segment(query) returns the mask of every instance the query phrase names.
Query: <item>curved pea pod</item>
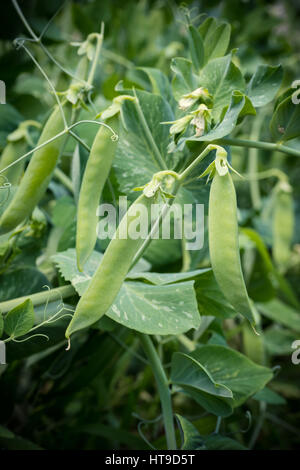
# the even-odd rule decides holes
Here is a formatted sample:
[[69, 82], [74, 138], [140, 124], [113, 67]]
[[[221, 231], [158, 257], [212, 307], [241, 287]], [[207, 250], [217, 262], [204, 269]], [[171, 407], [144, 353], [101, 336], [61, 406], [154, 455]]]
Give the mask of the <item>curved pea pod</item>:
[[253, 312], [243, 276], [239, 251], [238, 236], [237, 207], [237, 203], [235, 190], [229, 170], [222, 176], [216, 171], [211, 185], [209, 203], [209, 246], [211, 263], [215, 277], [224, 295], [234, 308], [238, 312], [248, 319], [253, 326], [255, 322]]
[[136, 224], [142, 211], [147, 213], [148, 229], [150, 222], [150, 212], [153, 199], [142, 194], [130, 207], [120, 223], [114, 237], [110, 242], [106, 250], [98, 268], [93, 277], [87, 289], [84, 293], [79, 302], [73, 317], [66, 331], [67, 339], [72, 334], [91, 325], [101, 318], [109, 309], [118, 293], [134, 259], [135, 255], [143, 244], [144, 238], [140, 237], [133, 239], [130, 235], [130, 228], [131, 224]]
[[[3, 151], [0, 162], [0, 171], [2, 170], [14, 162], [26, 152], [27, 144], [24, 138], [14, 142], [8, 142]], [[24, 159], [11, 167], [4, 171], [1, 175], [5, 176], [11, 185], [17, 185], [19, 182], [24, 169]]]
[[[0, 234], [11, 231], [28, 217], [44, 194], [50, 181], [51, 177], [56, 165], [63, 145], [65, 141], [65, 136], [61, 136], [34, 152], [29, 164], [16, 193], [10, 204], [3, 214], [0, 220]], [[52, 138], [64, 130], [64, 123], [58, 106], [57, 105], [45, 124], [37, 145], [40, 145]], [[71, 104], [65, 104], [64, 109], [67, 122], [71, 114]]]
[[273, 257], [276, 265], [282, 273], [287, 269], [291, 254], [291, 247], [294, 229], [294, 216], [293, 205], [292, 190], [288, 183], [282, 182], [276, 190], [274, 203], [273, 224]]
[[[98, 219], [96, 214], [103, 189], [111, 168], [117, 146], [117, 141], [112, 139], [112, 131], [105, 126], [101, 126], [95, 137], [87, 163], [83, 177], [79, 196], [77, 214], [76, 249], [78, 270], [82, 271], [84, 265], [94, 249], [97, 237], [96, 231]], [[116, 115], [108, 120], [107, 123], [118, 134], [118, 116]]]

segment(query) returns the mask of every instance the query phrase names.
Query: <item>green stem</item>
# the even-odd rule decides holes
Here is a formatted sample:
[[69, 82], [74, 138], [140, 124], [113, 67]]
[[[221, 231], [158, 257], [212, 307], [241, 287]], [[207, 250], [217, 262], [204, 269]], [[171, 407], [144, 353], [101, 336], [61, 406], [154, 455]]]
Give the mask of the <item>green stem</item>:
[[203, 151], [202, 153], [198, 155], [186, 169], [180, 174], [179, 178], [181, 183], [187, 178], [187, 176], [191, 174], [192, 172], [203, 159], [213, 150], [213, 146], [212, 145], [208, 145]]
[[[252, 202], [253, 208], [258, 211], [261, 207], [261, 199], [259, 182], [257, 178], [253, 178], [249, 180], [250, 190], [250, 194]], [[255, 148], [250, 148], [248, 152], [248, 158], [249, 156], [248, 165], [248, 174], [254, 174], [258, 172], [258, 159], [259, 149]], [[265, 116], [265, 113], [262, 113], [254, 122], [251, 134], [251, 140], [256, 141], [259, 139], [262, 122]]]
[[176, 441], [174, 424], [172, 404], [170, 391], [169, 387], [169, 383], [159, 357], [149, 336], [139, 333], [139, 337], [152, 369], [157, 385], [161, 403], [163, 417], [167, 443], [168, 450], [176, 450], [177, 446]]
[[17, 306], [21, 303], [30, 298], [34, 306], [38, 306], [43, 304], [47, 302], [51, 302], [67, 298], [73, 296], [76, 292], [72, 285], [68, 284], [70, 285], [65, 285], [60, 287], [29, 295], [5, 301], [0, 303], [0, 311], [2, 314], [6, 313]]
[[60, 169], [57, 166], [54, 171], [54, 176], [69, 190], [72, 194], [73, 192], [73, 186], [72, 182], [68, 176]]
[[104, 31], [104, 24], [102, 21], [100, 34], [97, 34], [97, 40], [95, 54], [92, 65], [87, 82], [87, 83], [91, 87], [93, 82], [96, 70], [96, 69], [100, 54], [103, 41]]
[[273, 143], [258, 141], [247, 140], [232, 138], [223, 138], [214, 142], [220, 145], [228, 145], [244, 147], [250, 148], [254, 148], [273, 151], [277, 151], [289, 155], [300, 157], [300, 151], [283, 145], [279, 143]]
[[166, 164], [159, 150], [150, 130], [147, 122], [144, 115], [137, 96], [135, 91], [134, 89], [135, 99], [136, 97], [135, 104], [136, 108], [140, 122], [144, 130], [146, 138], [148, 142], [149, 148], [152, 149], [152, 150], [154, 157], [160, 168], [167, 170], [168, 169]]

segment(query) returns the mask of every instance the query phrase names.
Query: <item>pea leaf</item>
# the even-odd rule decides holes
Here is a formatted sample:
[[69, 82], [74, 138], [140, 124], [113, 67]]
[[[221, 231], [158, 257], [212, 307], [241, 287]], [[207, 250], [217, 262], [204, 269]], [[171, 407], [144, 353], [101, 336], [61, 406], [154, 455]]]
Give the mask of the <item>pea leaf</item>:
[[199, 72], [204, 62], [204, 45], [201, 36], [197, 30], [193, 25], [189, 25], [188, 30], [188, 38], [189, 48], [193, 65], [196, 71]]
[[290, 328], [300, 333], [300, 316], [299, 312], [295, 310], [278, 299], [273, 299], [267, 302], [257, 304], [258, 310], [265, 316], [270, 319], [274, 321]]
[[126, 100], [122, 107], [122, 115], [125, 126], [120, 130], [119, 142], [114, 162], [114, 167], [118, 182], [120, 186], [120, 191], [128, 194], [137, 186], [142, 186], [151, 180], [153, 174], [163, 168], [158, 156], [171, 168], [175, 163], [172, 159], [173, 157], [167, 153], [167, 149], [169, 141], [169, 127], [160, 123], [164, 121], [172, 121], [174, 118], [172, 110], [168, 103], [159, 95], [137, 90], [137, 94], [141, 112], [145, 119], [143, 119], [139, 116], [136, 103], [132, 101]]
[[294, 341], [298, 339], [298, 333], [292, 331], [281, 327], [275, 324], [264, 330], [264, 343], [265, 347], [269, 354], [276, 356], [282, 356], [286, 355], [290, 356], [292, 352], [291, 346]]
[[203, 439], [202, 437], [194, 425], [190, 421], [183, 417], [178, 414], [176, 415], [181, 433], [182, 439], [182, 443], [181, 450], [199, 450], [205, 448]]
[[207, 450], [246, 450], [248, 449], [237, 441], [226, 436], [223, 436], [219, 434], [213, 434], [204, 438], [204, 442]]
[[275, 66], [263, 65], [259, 65], [256, 71], [252, 77], [247, 87], [246, 93], [251, 100], [253, 105], [256, 107], [264, 106], [275, 98], [277, 92], [281, 84], [283, 76], [283, 70], [281, 65]]
[[202, 69], [199, 79], [199, 86], [207, 88], [209, 92], [213, 97], [213, 106], [212, 117], [218, 122], [222, 113], [223, 108], [229, 105], [232, 98], [232, 92], [237, 89], [241, 92], [245, 92], [245, 82], [241, 72], [237, 66], [232, 63], [232, 54], [229, 54], [224, 57], [213, 59]]
[[9, 336], [17, 337], [25, 335], [33, 326], [35, 321], [33, 305], [31, 300], [27, 299], [22, 303], [6, 314], [4, 322], [4, 327], [5, 333]]
[[271, 369], [255, 364], [245, 356], [234, 350], [220, 345], [207, 345], [199, 348], [189, 355], [198, 361], [210, 374], [214, 381], [230, 389], [233, 394], [233, 405], [238, 406], [244, 402], [249, 397], [260, 390], [272, 379], [273, 375]]
[[214, 18], [207, 18], [201, 25], [199, 28], [199, 32], [202, 36], [204, 42], [205, 58], [205, 63], [216, 58], [224, 56], [228, 48], [230, 39], [231, 31], [231, 26], [225, 22], [221, 22], [219, 25]]
[[161, 95], [163, 97], [171, 104], [174, 99], [172, 93], [172, 89], [167, 77], [161, 70], [155, 68], [149, 67], [138, 67], [138, 69], [144, 72], [147, 76], [151, 84], [152, 89], [152, 93]]
[[21, 267], [10, 271], [0, 276], [0, 301], [3, 301], [32, 294], [41, 291], [45, 285], [49, 285], [49, 280], [42, 272], [31, 266], [27, 266], [25, 267]]
[[172, 83], [172, 87], [174, 96], [177, 101], [184, 95], [196, 89], [198, 85], [199, 79], [193, 72], [193, 66], [191, 61], [187, 59], [178, 57], [171, 60], [171, 70], [175, 73]]
[[289, 140], [294, 139], [300, 136], [300, 128], [299, 124], [300, 116], [300, 106], [293, 103], [291, 96], [289, 96], [281, 102], [277, 107], [273, 115], [270, 125], [270, 129], [273, 139], [277, 142], [284, 142]]
[[286, 400], [281, 396], [277, 393], [267, 387], [265, 387], [265, 388], [256, 393], [252, 398], [259, 401], [263, 401], [269, 404], [274, 405], [282, 405], [286, 404]]
[[172, 334], [176, 335], [200, 326], [200, 317], [193, 287], [194, 281], [189, 281], [173, 284], [155, 286], [139, 282], [124, 282], [123, 285], [113, 304], [106, 314], [110, 318], [127, 327], [148, 334], [154, 334], [165, 335]]

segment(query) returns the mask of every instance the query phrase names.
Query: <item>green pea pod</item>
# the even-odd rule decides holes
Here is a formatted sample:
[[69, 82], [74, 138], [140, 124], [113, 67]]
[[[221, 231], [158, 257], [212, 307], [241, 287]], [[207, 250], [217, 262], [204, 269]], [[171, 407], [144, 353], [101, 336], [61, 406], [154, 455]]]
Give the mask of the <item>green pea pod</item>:
[[[27, 144], [26, 139], [22, 139], [12, 142], [8, 142], [6, 146], [3, 151], [0, 162], [0, 171], [7, 167], [9, 165], [14, 162], [26, 152]], [[17, 185], [19, 182], [24, 169], [24, 159], [0, 174], [5, 176], [11, 185]]]
[[[66, 137], [62, 136], [34, 152], [32, 157], [16, 193], [10, 204], [3, 214], [0, 220], [0, 234], [8, 232], [12, 230], [22, 222], [33, 210], [44, 194], [50, 181], [63, 145]], [[64, 130], [64, 123], [58, 106], [56, 106], [46, 123], [38, 142], [38, 146], [47, 141]], [[64, 108], [67, 122], [71, 114], [71, 105], [67, 104]]]
[[243, 276], [239, 251], [238, 236], [237, 207], [236, 195], [234, 186], [229, 170], [221, 176], [216, 170], [211, 186], [209, 204], [209, 245], [211, 262], [214, 274], [219, 286], [227, 300], [231, 303], [235, 310], [247, 318], [253, 326], [255, 324], [252, 308], [247, 292]]
[[[105, 183], [109, 174], [117, 146], [117, 142], [112, 140], [112, 133], [106, 126], [101, 126], [95, 137], [84, 173], [79, 196], [77, 216], [76, 248], [78, 269], [82, 271], [84, 265], [94, 248], [97, 236], [96, 229], [98, 220], [96, 213], [103, 189]], [[107, 120], [107, 124], [118, 134], [118, 116], [116, 115]]]
[[131, 238], [128, 232], [131, 224], [134, 224], [139, 216], [137, 209], [139, 204], [148, 210], [148, 224], [150, 224], [150, 218], [149, 214], [153, 197], [148, 197], [142, 194], [130, 207], [120, 223], [115, 235], [106, 250], [98, 268], [93, 277], [87, 289], [81, 298], [78, 304], [73, 317], [67, 329], [66, 334], [67, 339], [76, 331], [83, 329], [93, 324], [103, 316], [111, 306], [123, 283], [133, 261], [135, 255], [144, 242], [142, 237], [135, 239]]
[[288, 266], [291, 255], [291, 246], [294, 228], [294, 220], [293, 201], [291, 189], [288, 183], [282, 182], [277, 190], [275, 195], [273, 221], [273, 257], [276, 265], [280, 271], [284, 272]]

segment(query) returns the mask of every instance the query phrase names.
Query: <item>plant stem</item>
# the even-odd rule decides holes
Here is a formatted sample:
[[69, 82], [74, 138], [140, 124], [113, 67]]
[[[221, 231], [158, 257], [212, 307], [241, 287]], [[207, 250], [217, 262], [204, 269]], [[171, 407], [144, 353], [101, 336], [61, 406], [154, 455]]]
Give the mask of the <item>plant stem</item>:
[[139, 333], [139, 337], [152, 369], [157, 385], [161, 403], [163, 417], [167, 443], [168, 450], [176, 450], [177, 446], [176, 441], [171, 396], [169, 388], [169, 383], [159, 357], [149, 336], [144, 334]]
[[185, 170], [180, 174], [179, 178], [181, 183], [186, 179], [188, 175], [190, 175], [197, 165], [210, 153], [213, 149], [211, 145], [208, 145], [203, 151], [203, 152], [199, 154]]
[[5, 301], [0, 303], [0, 311], [2, 314], [6, 313], [21, 303], [30, 298], [34, 306], [45, 304], [43, 303], [59, 300], [73, 296], [76, 292], [72, 285], [68, 284], [70, 285], [65, 285], [60, 287], [29, 295]]
[[73, 192], [73, 186], [72, 182], [68, 176], [60, 169], [57, 166], [54, 171], [54, 176], [69, 190], [72, 194]]
[[258, 141], [247, 140], [232, 138], [223, 138], [214, 142], [219, 145], [228, 145], [244, 147], [261, 149], [265, 150], [276, 151], [290, 155], [300, 157], [300, 151], [283, 145], [279, 143], [273, 143]]

